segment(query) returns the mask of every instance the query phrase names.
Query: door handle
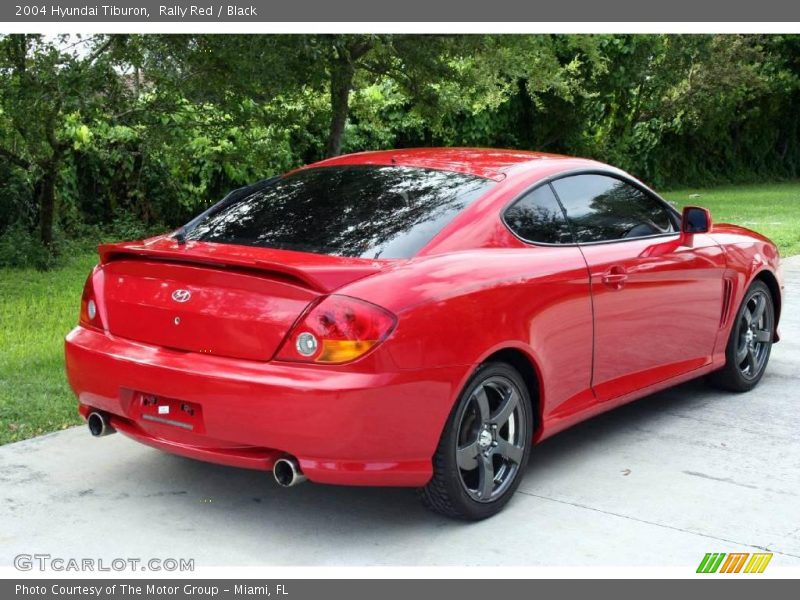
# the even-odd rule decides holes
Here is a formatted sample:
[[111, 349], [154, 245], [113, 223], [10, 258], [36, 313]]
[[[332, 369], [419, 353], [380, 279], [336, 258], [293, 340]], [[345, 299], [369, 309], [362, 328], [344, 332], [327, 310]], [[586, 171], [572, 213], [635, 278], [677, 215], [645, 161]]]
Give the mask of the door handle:
[[610, 269], [603, 274], [601, 279], [605, 285], [614, 289], [621, 289], [628, 278], [628, 276], [623, 267], [615, 266]]

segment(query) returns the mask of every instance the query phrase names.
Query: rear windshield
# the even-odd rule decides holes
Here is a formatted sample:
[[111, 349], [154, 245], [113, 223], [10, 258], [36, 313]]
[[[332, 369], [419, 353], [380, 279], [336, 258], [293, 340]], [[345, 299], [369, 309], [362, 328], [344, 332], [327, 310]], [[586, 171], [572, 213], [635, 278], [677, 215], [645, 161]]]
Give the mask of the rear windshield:
[[411, 258], [462, 210], [486, 191], [494, 182], [480, 177], [444, 171], [392, 166], [345, 166], [304, 170], [248, 188], [247, 192], [226, 205], [225, 201], [189, 229], [186, 239], [210, 242], [238, 244], [353, 257], [376, 258]]

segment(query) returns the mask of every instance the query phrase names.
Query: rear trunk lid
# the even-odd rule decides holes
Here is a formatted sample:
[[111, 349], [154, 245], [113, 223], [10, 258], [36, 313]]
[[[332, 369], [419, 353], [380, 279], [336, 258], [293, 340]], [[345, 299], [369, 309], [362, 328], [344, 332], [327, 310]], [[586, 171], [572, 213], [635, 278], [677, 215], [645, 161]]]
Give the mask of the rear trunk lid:
[[382, 270], [388, 262], [221, 244], [194, 242], [179, 244], [167, 236], [144, 242], [103, 245], [99, 247], [102, 267], [98, 294], [105, 313], [105, 323], [110, 333], [129, 339], [176, 350], [263, 361], [271, 359], [292, 326], [308, 306], [318, 298], [346, 284]]

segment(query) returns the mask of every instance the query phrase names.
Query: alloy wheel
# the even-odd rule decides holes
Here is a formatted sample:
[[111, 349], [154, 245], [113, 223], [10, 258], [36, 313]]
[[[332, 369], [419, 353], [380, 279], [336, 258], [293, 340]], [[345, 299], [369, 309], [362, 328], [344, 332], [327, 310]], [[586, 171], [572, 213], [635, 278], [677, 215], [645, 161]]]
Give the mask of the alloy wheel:
[[738, 333], [735, 357], [736, 366], [743, 377], [747, 379], [754, 379], [760, 374], [767, 360], [772, 337], [772, 318], [771, 311], [767, 310], [769, 300], [763, 291], [757, 289], [747, 300], [738, 322]]
[[504, 494], [516, 477], [530, 436], [526, 426], [526, 422], [521, 404], [522, 396], [516, 385], [508, 378], [501, 376], [492, 376], [476, 386], [462, 412], [458, 428], [456, 455], [460, 481], [464, 489], [473, 500], [484, 503], [493, 501]]

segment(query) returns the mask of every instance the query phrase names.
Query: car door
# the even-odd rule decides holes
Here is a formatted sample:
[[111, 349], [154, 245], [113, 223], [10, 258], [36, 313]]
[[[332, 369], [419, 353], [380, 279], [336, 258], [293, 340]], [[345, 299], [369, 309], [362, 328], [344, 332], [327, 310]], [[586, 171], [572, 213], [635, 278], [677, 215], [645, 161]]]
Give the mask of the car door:
[[530, 313], [528, 332], [528, 343], [538, 359], [538, 366], [546, 388], [541, 407], [544, 421], [550, 432], [566, 427], [575, 416], [597, 403], [591, 387], [592, 370], [593, 322], [589, 273], [580, 249], [576, 246], [572, 231], [550, 185], [545, 182], [526, 192], [504, 211], [503, 218], [509, 229], [522, 241], [535, 247], [524, 262], [525, 268], [544, 275], [537, 278], [537, 285], [529, 287], [523, 300], [529, 306], [523, 310]]
[[594, 356], [592, 386], [599, 401], [608, 401], [698, 368], [710, 362], [720, 321], [725, 263], [722, 250], [707, 234], [692, 235], [690, 245], [681, 237], [679, 217], [663, 201], [634, 183], [610, 174], [584, 173], [561, 178], [552, 182], [589, 269], [594, 315]]

